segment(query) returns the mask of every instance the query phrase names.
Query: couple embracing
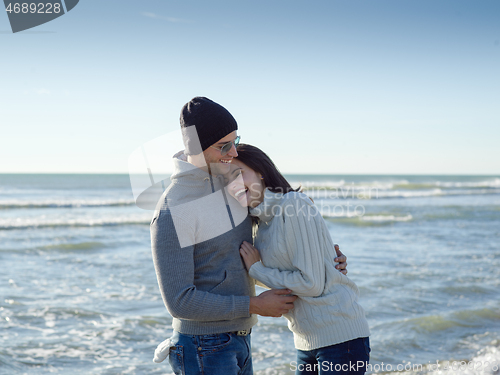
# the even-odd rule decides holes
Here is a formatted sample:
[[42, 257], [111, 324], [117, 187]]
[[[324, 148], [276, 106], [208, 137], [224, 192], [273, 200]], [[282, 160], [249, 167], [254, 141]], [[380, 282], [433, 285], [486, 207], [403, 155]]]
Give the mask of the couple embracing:
[[[355, 284], [346, 275], [346, 258], [334, 244], [322, 217], [312, 200], [302, 193], [293, 189], [266, 154], [256, 147], [239, 143], [236, 120], [225, 108], [205, 97], [195, 97], [182, 108], [180, 120], [185, 149], [173, 156], [175, 168], [170, 183], [159, 201], [151, 225], [152, 254], [162, 298], [173, 319], [173, 336], [160, 344], [155, 352], [154, 362], [162, 362], [167, 356], [175, 374], [253, 374], [250, 335], [258, 315], [287, 318], [297, 351], [296, 374], [364, 374], [369, 358], [369, 329], [363, 310], [357, 301], [359, 292]], [[255, 282], [271, 289], [255, 296]]]

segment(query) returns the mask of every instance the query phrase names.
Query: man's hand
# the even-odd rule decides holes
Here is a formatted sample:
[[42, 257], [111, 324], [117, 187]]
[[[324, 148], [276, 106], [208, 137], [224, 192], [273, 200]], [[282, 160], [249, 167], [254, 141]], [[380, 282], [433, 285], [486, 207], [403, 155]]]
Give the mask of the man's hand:
[[293, 303], [297, 298], [297, 296], [289, 295], [293, 292], [287, 289], [281, 290], [273, 289], [262, 293], [258, 296], [254, 297], [250, 297], [250, 308], [249, 310], [250, 314], [257, 314], [262, 316], [279, 317], [289, 312], [293, 307]]
[[250, 270], [250, 267], [255, 263], [261, 260], [260, 254], [258, 250], [252, 245], [248, 242], [244, 240], [240, 248], [240, 254], [242, 257], [246, 266], [247, 270]]
[[339, 246], [340, 245], [336, 244], [334, 246], [337, 256], [334, 260], [334, 261], [340, 263], [334, 267], [338, 270], [345, 275], [346, 275], [348, 271], [347, 272], [346, 266], [347, 268], [346, 256], [340, 251]]

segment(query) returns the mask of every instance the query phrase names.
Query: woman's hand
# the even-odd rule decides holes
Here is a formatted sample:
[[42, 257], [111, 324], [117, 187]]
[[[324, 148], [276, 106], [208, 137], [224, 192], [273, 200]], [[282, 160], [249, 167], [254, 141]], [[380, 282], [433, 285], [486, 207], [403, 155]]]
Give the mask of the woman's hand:
[[337, 256], [334, 261], [340, 263], [335, 266], [335, 268], [345, 275], [347, 274], [347, 265], [346, 256], [340, 251], [339, 246], [340, 245], [336, 244], [334, 246]]
[[252, 265], [257, 262], [261, 260], [261, 258], [258, 250], [252, 245], [246, 241], [244, 241], [241, 246], [240, 249], [240, 253], [244, 261], [244, 262], [247, 269], [248, 271]]

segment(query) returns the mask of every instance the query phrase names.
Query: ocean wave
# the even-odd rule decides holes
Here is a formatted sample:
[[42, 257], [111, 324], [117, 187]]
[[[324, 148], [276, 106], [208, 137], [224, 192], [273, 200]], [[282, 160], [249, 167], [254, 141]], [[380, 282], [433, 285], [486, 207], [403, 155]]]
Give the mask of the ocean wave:
[[342, 215], [329, 214], [325, 212], [322, 212], [322, 217], [333, 223], [340, 224], [347, 224], [357, 226], [382, 226], [392, 224], [398, 222], [405, 222], [412, 221], [413, 217], [411, 214], [403, 215], [386, 214], [370, 215], [358, 215], [354, 212], [346, 213]]
[[495, 294], [496, 290], [486, 285], [473, 284], [469, 285], [464, 285], [458, 284], [456, 285], [451, 285], [444, 287], [438, 288], [437, 290], [444, 293], [448, 294], [452, 296], [459, 297], [465, 295], [491, 294]]
[[87, 251], [101, 249], [106, 247], [105, 243], [99, 242], [92, 242], [69, 243], [53, 244], [44, 246], [37, 248], [40, 250], [47, 250], [64, 251], [85, 250]]
[[457, 195], [451, 192], [444, 192], [442, 189], [436, 188], [431, 190], [413, 191], [403, 191], [399, 190], [389, 191], [385, 191], [379, 192], [375, 198], [408, 198], [429, 197], [434, 196], [453, 195]]
[[331, 190], [327, 191], [317, 190], [313, 190], [305, 191], [304, 193], [314, 199], [330, 199], [334, 200], [338, 199], [342, 200], [347, 199], [363, 200], [374, 199], [390, 199], [413, 198], [418, 198], [442, 196], [459, 196], [482, 195], [500, 194], [500, 189], [480, 189], [458, 190], [444, 190], [440, 188], [434, 188], [427, 190], [380, 190], [372, 189], [363, 191], [361, 190], [343, 190], [339, 191]]
[[461, 188], [465, 187], [470, 188], [500, 188], [500, 178], [494, 178], [494, 179], [482, 181], [470, 182], [472, 181], [466, 182], [445, 182], [439, 181], [436, 183], [438, 187], [439, 186], [446, 188]]
[[39, 218], [26, 218], [0, 219], [0, 230], [24, 229], [31, 228], [69, 227], [90, 227], [107, 226], [130, 225], [149, 225], [151, 218], [151, 213], [140, 215], [132, 215], [120, 217], [91, 218], [87, 217], [81, 218], [58, 219], [41, 217]]
[[[344, 179], [337, 182], [314, 181], [301, 183], [302, 190], [307, 194], [312, 193], [318, 196], [335, 194], [339, 198], [356, 198], [365, 199], [378, 193], [387, 196], [411, 197], [415, 195], [426, 194], [447, 194], [449, 190], [454, 191], [465, 191], [466, 194], [487, 194], [493, 191], [500, 192], [500, 178], [494, 178], [478, 181], [409, 181], [404, 179], [395, 181], [374, 181], [356, 182], [346, 183]], [[415, 194], [411, 191], [420, 191]], [[295, 182], [292, 186], [299, 185]], [[430, 191], [433, 193], [426, 193]]]
[[402, 320], [398, 322], [393, 322], [391, 324], [399, 325], [401, 329], [405, 331], [414, 331], [420, 333], [435, 333], [437, 332], [464, 326], [484, 326], [488, 322], [500, 320], [500, 309], [485, 307], [484, 308], [460, 310], [444, 314], [437, 314], [421, 316]]
[[345, 180], [335, 181], [322, 181], [290, 182], [295, 186], [300, 184], [304, 191], [311, 190], [326, 190], [351, 189], [356, 191], [360, 191], [369, 189], [390, 190], [395, 190], [399, 189], [406, 190], [421, 190], [438, 188], [445, 189], [481, 188], [500, 189], [500, 178], [492, 178], [479, 181], [410, 181], [405, 179], [388, 181], [379, 181], [347, 182]]
[[396, 221], [397, 222], [402, 222], [411, 221], [414, 217], [410, 214], [404, 216], [388, 215], [371, 215], [361, 216], [361, 220], [368, 221], [381, 222], [385, 222], [387, 221], [392, 222]]
[[0, 200], [0, 209], [31, 209], [54, 208], [67, 208], [90, 207], [105, 207], [128, 206], [135, 205], [135, 201], [130, 199], [111, 200], [95, 199], [74, 199], [70, 200], [58, 199], [46, 199], [44, 200], [29, 201], [17, 200]]
[[335, 190], [343, 190], [364, 191], [372, 189], [389, 190], [393, 189], [394, 185], [401, 184], [403, 185], [409, 182], [405, 180], [401, 180], [396, 182], [369, 181], [365, 182], [355, 182], [346, 183], [344, 179], [337, 182], [310, 181], [303, 183], [291, 182], [292, 186], [297, 187], [300, 185], [304, 192], [311, 190], [322, 190], [326, 191]]
[[399, 364], [400, 368], [396, 365], [391, 365], [391, 370], [397, 371], [383, 371], [390, 369], [386, 363], [384, 370], [380, 371], [383, 367], [381, 364], [372, 364], [370, 373], [385, 374], [402, 374], [404, 370], [404, 375], [422, 375], [426, 374], [445, 375], [496, 375], [500, 373], [500, 357], [499, 340], [494, 340], [491, 344], [481, 349], [472, 358], [465, 360], [462, 358], [452, 358], [445, 360], [440, 360], [429, 363], [421, 364], [413, 363], [409, 361], [405, 363]]
[[476, 188], [483, 189], [485, 188], [496, 189], [500, 188], [500, 178], [491, 179], [480, 181], [444, 181], [422, 182], [414, 182], [412, 183], [407, 181], [394, 184], [393, 189], [406, 189], [410, 190], [421, 189], [430, 189], [438, 187], [444, 189], [451, 189]]

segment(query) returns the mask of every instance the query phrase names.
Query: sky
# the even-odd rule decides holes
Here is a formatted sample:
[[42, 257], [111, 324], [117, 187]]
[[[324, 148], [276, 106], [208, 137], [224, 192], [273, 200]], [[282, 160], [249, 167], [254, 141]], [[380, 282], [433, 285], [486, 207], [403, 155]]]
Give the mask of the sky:
[[263, 149], [284, 173], [365, 174], [500, 174], [500, 2], [496, 0], [343, 0], [291, 1], [277, 0], [231, 1], [215, 0], [171, 1], [161, 0], [81, 0], [72, 11], [48, 23], [13, 35], [6, 12], [0, 12], [0, 173], [128, 173], [129, 157], [142, 145], [179, 130], [179, 114], [183, 105], [195, 96], [206, 96], [227, 108], [238, 121], [240, 139]]

